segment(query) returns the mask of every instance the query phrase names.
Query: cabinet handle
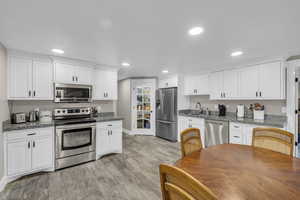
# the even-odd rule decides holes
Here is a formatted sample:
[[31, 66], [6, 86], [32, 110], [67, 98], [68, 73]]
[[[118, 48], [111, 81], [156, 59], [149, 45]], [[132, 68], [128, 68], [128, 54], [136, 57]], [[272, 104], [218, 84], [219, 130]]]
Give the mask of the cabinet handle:
[[28, 149], [30, 149], [30, 142], [28, 142]]
[[224, 99], [226, 97], [226, 93], [224, 91], [223, 95]]
[[259, 92], [260, 96], [261, 98], [262, 96], [262, 92]]
[[113, 126], [110, 124], [108, 124], [108, 126]]
[[74, 76], [72, 76], [72, 80], [74, 83], [75, 79]]
[[27, 136], [37, 135], [35, 134], [37, 133], [29, 133], [31, 134], [27, 134]]
[[112, 131], [110, 131], [111, 133], [112, 136]]
[[256, 92], [256, 97], [258, 97], [258, 92]]
[[238, 136], [232, 136], [235, 138], [241, 138]]
[[33, 141], [33, 148], [35, 148], [35, 141]]
[[234, 128], [239, 128], [239, 126], [234, 126]]
[[76, 75], [76, 82], [78, 82], [78, 77]]
[[31, 97], [31, 91], [29, 91], [29, 97]]
[[108, 136], [109, 134], [109, 129], [108, 131]]
[[34, 89], [33, 94], [34, 98], [36, 95], [36, 91]]

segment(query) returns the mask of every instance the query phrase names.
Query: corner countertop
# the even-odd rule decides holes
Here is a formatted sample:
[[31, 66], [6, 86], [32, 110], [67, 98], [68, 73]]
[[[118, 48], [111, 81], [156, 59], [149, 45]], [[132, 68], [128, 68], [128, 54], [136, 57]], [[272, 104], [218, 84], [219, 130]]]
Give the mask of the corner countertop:
[[[53, 119], [51, 122], [47, 123], [42, 123], [38, 121], [36, 122], [30, 122], [18, 124], [12, 124], [9, 120], [3, 122], [2, 131], [5, 132], [17, 130], [33, 129], [38, 128], [52, 127], [55, 126], [55, 122]], [[123, 118], [119, 116], [117, 116], [112, 112], [108, 112], [104, 113], [101, 113], [96, 116], [93, 116], [97, 123], [98, 122], [114, 121], [123, 120]]]
[[210, 115], [200, 114], [193, 114], [193, 110], [180, 110], [179, 112], [179, 116], [193, 117], [196, 118], [203, 118], [207, 120], [215, 120], [222, 121], [235, 122], [239, 123], [252, 124], [264, 126], [271, 126], [280, 128], [284, 128], [286, 124], [287, 121], [287, 117], [285, 116], [273, 115], [265, 115], [265, 119], [263, 120], [255, 120], [251, 118], [237, 118], [235, 113], [227, 113], [226, 116], [219, 116], [215, 114]]

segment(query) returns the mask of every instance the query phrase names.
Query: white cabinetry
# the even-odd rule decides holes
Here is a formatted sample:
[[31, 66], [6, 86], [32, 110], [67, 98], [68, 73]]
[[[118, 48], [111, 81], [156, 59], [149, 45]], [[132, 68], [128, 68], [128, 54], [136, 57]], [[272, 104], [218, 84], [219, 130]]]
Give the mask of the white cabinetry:
[[185, 76], [184, 79], [184, 95], [207, 95], [209, 94], [208, 75], [200, 75], [198, 76]]
[[178, 87], [178, 76], [171, 76], [173, 77], [162, 78], [164, 79], [159, 79], [158, 87], [161, 88], [177, 87]]
[[233, 99], [238, 97], [238, 75], [237, 70], [226, 70], [228, 71], [223, 71], [217, 72], [210, 74], [209, 78], [210, 98], [211, 99]]
[[50, 128], [30, 129], [17, 131], [5, 132], [4, 142], [5, 158], [5, 162], [6, 176], [11, 177], [21, 176], [39, 171], [48, 170], [54, 170], [54, 130], [52, 127]]
[[9, 56], [8, 75], [8, 99], [15, 100], [24, 100], [28, 99], [32, 100], [36, 99], [37, 100], [52, 100], [53, 98], [52, 90], [53, 86], [53, 67], [51, 62], [47, 60], [41, 60], [24, 57], [13, 56]]
[[116, 153], [122, 153], [122, 121], [111, 121], [109, 122], [101, 122], [97, 123], [96, 128], [97, 126], [96, 137], [96, 154], [97, 158], [99, 158], [107, 154]]
[[[232, 122], [230, 122], [230, 127], [229, 142], [232, 144], [239, 144], [248, 145], [252, 145], [252, 141], [253, 129], [255, 128], [259, 128], [263, 127], [272, 128], [272, 127], [273, 126], [264, 126], [252, 124], [247, 124]], [[275, 127], [273, 127], [273, 128], [277, 128]]]
[[180, 141], [180, 133], [184, 130], [188, 128], [196, 128], [200, 129], [201, 138], [202, 142], [202, 146], [205, 147], [205, 120], [201, 118], [196, 118], [180, 116], [178, 118], [178, 141]]
[[112, 71], [97, 69], [95, 69], [94, 74], [94, 86], [93, 90], [94, 92], [94, 100], [117, 100], [118, 98], [118, 76], [117, 71]]
[[239, 86], [240, 84], [239, 91], [239, 97], [242, 98], [249, 99], [253, 99], [258, 97], [259, 79], [258, 73], [259, 69], [257, 66], [251, 67], [249, 67], [241, 69], [239, 73]]
[[70, 84], [84, 84], [88, 85], [92, 84], [92, 68], [88, 67], [77, 66], [72, 64], [56, 62], [55, 65], [55, 82], [59, 83]]

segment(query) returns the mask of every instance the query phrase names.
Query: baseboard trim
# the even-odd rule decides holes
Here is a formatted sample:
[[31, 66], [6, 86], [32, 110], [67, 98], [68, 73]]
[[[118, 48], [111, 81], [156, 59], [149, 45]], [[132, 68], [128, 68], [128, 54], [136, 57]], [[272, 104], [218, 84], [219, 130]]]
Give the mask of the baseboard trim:
[[133, 132], [127, 129], [123, 128], [123, 132], [128, 135], [135, 135], [132, 133]]
[[0, 192], [2, 192], [5, 188], [8, 183], [8, 180], [6, 176], [3, 176], [1, 180], [0, 181]]

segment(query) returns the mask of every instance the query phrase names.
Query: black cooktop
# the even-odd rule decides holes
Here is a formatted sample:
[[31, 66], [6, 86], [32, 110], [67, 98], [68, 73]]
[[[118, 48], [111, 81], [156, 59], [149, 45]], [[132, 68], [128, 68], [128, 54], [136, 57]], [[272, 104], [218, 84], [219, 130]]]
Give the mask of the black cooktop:
[[57, 119], [54, 121], [55, 125], [56, 126], [65, 125], [80, 124], [93, 123], [97, 121], [93, 118], [74, 118], [72, 119]]

